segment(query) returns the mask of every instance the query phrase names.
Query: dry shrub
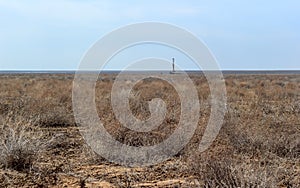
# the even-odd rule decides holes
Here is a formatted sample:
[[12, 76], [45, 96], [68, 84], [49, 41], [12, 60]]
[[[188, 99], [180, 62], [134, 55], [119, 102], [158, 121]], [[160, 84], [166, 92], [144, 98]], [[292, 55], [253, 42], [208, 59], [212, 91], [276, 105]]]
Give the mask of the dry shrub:
[[278, 102], [263, 100], [258, 101], [241, 101], [237, 103], [229, 105], [229, 112], [222, 130], [227, 137], [231, 145], [236, 153], [251, 155], [257, 155], [260, 153], [272, 153], [282, 158], [299, 158], [300, 154], [300, 136], [299, 127], [295, 122], [299, 121], [299, 117], [296, 117], [297, 112], [297, 108], [295, 107], [295, 103], [291, 102], [290, 103]]
[[299, 187], [300, 183], [299, 178], [299, 168], [297, 171], [297, 162], [299, 165], [299, 159], [295, 159], [295, 161], [291, 163], [290, 159], [283, 159], [275, 155], [271, 155], [267, 153], [268, 154], [262, 154], [258, 157], [254, 159], [251, 157], [244, 155], [240, 155], [238, 159], [233, 160], [233, 169], [238, 175], [241, 179], [242, 187]]
[[266, 150], [267, 150], [282, 158], [284, 158], [299, 159], [300, 157], [300, 132], [295, 132], [291, 134], [290, 133], [288, 137], [284, 135], [278, 136], [278, 137], [273, 139], [266, 144], [265, 146]]
[[[235, 152], [241, 154], [251, 156], [255, 156], [266, 153], [272, 153], [281, 158], [299, 158], [300, 154], [300, 144], [299, 133], [290, 134], [288, 138], [286, 133], [282, 133], [285, 134], [280, 136], [281, 132], [272, 134], [270, 129], [261, 130], [256, 132], [256, 134], [252, 134], [244, 130], [241, 130], [237, 127], [233, 128], [235, 126], [226, 124], [224, 129], [230, 142], [230, 144], [234, 149]], [[273, 129], [277, 130], [274, 127]]]
[[199, 152], [196, 152], [196, 153], [189, 157], [188, 160], [188, 164], [190, 172], [198, 179], [202, 182], [202, 186], [205, 187], [239, 187], [241, 184], [241, 179], [232, 170], [230, 161], [225, 159], [219, 159], [203, 154], [199, 154]]
[[128, 145], [137, 147], [146, 146], [152, 146], [156, 144], [158, 144], [164, 141], [170, 134], [170, 130], [174, 130], [177, 126], [172, 126], [165, 124], [161, 124], [156, 131], [154, 131], [143, 133], [135, 132], [127, 128], [121, 127], [111, 126], [108, 131], [109, 131], [114, 138], [120, 142]]
[[69, 111], [62, 107], [57, 107], [53, 108], [43, 113], [40, 113], [37, 117], [37, 119], [36, 124], [39, 126], [48, 128], [63, 127], [76, 126], [75, 120], [71, 112], [67, 112]]
[[30, 97], [21, 97], [23, 98], [12, 99], [8, 99], [4, 100], [0, 106], [0, 115], [8, 116], [13, 118], [21, 116], [24, 120], [29, 121], [33, 124], [38, 126], [45, 127], [60, 127], [75, 126], [75, 121], [73, 116], [72, 111], [68, 105], [69, 104], [63, 104], [57, 99], [37, 99]]
[[249, 164], [250, 163], [245, 162], [251, 160], [245, 156], [242, 157], [242, 159], [238, 160], [231, 158], [216, 158], [216, 157], [198, 153], [189, 158], [188, 161], [189, 170], [200, 183], [201, 181], [201, 187], [243, 187], [247, 188], [254, 187], [274, 187], [280, 184], [287, 185], [297, 185], [292, 179], [288, 179], [282, 180], [287, 174], [280, 176], [279, 173], [274, 173], [278, 166], [269, 164], [272, 160], [261, 159], [257, 161], [253, 161]]
[[30, 171], [34, 163], [37, 159], [38, 153], [41, 152], [42, 147], [43, 143], [42, 136], [41, 132], [36, 131], [29, 123], [26, 123], [21, 120], [9, 120], [4, 120], [0, 126], [0, 141], [1, 139], [0, 148], [0, 164], [2, 167], [19, 171]]

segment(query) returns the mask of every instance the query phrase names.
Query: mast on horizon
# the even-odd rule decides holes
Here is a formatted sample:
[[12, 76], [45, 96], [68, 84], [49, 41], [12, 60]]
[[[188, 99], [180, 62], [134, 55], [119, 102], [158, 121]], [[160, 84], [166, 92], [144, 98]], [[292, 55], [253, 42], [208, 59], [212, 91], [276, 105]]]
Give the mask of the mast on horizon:
[[175, 58], [172, 58], [172, 71], [174, 74], [175, 70]]

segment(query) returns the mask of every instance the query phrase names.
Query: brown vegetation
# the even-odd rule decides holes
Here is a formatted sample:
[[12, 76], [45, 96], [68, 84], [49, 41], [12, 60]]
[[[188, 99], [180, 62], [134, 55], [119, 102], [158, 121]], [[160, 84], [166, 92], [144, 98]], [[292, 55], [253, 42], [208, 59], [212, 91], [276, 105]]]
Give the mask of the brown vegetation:
[[[102, 187], [300, 187], [300, 75], [225, 75], [228, 101], [224, 124], [217, 138], [209, 149], [201, 154], [197, 149], [210, 114], [209, 88], [204, 76], [195, 74], [190, 75], [198, 91], [201, 109], [198, 127], [192, 139], [186, 147], [170, 160], [150, 167], [136, 168], [123, 167], [109, 162], [94, 153], [84, 141], [77, 128], [72, 111], [72, 75], [49, 75], [45, 74], [37, 75], [22, 74], [18, 75], [0, 75], [0, 187], [43, 187], [52, 186], [91, 187], [95, 186]], [[134, 146], [152, 145], [162, 141], [176, 129], [180, 115], [180, 99], [174, 88], [166, 82], [155, 79], [148, 79], [141, 81], [134, 87], [130, 101], [130, 106], [133, 114], [140, 119], [146, 119], [151, 116], [147, 102], [154, 98], [161, 98], [167, 103], [167, 114], [162, 124], [152, 132], [146, 133], [138, 133], [124, 127], [120, 124], [114, 115], [110, 103], [110, 93], [115, 75], [102, 75], [96, 86], [96, 101], [98, 113], [108, 131], [119, 141]]]

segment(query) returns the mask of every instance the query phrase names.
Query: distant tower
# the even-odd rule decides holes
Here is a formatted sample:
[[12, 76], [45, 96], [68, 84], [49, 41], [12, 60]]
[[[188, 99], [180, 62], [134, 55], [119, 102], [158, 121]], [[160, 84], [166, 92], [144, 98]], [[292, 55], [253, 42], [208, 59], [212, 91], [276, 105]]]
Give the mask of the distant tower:
[[172, 69], [173, 67], [172, 72], [175, 72], [175, 58], [172, 58]]

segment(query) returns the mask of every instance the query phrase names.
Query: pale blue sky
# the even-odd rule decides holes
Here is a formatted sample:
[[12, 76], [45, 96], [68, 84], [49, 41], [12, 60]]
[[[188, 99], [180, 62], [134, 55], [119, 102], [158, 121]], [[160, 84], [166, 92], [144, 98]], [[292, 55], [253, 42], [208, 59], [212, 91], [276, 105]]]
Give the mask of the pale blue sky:
[[[250, 1], [234, 0], [216, 0], [204, 1], [200, 0], [188, 1], [169, 1], [155, 0], [149, 1], [129, 0], [125, 1], [107, 0], [102, 1], [86, 0], [62, 0], [40, 1], [29, 0], [25, 1], [5, 0], [0, 0], [0, 70], [39, 70], [76, 69], [82, 57], [91, 45], [104, 35], [117, 28], [133, 23], [149, 21], [165, 22], [179, 26], [188, 30], [206, 43], [217, 59], [221, 69], [289, 69], [293, 70], [300, 69], [300, 1], [296, 0], [277, 1], [273, 0], [254, 0]], [[142, 57], [144, 52], [154, 48], [145, 46], [140, 49], [131, 50]], [[179, 54], [173, 54], [169, 51], [157, 50], [164, 57]], [[112, 69], [119, 69], [118, 62], [112, 62], [108, 67]], [[184, 68], [193, 69], [192, 65], [187, 64]], [[179, 64], [185, 59], [178, 57]], [[164, 49], [159, 47], [156, 49]]]

